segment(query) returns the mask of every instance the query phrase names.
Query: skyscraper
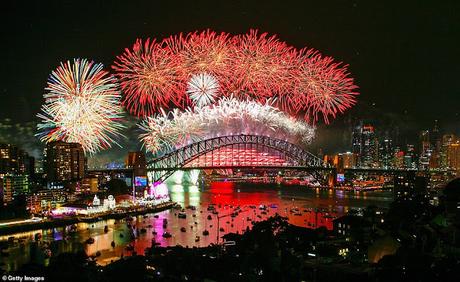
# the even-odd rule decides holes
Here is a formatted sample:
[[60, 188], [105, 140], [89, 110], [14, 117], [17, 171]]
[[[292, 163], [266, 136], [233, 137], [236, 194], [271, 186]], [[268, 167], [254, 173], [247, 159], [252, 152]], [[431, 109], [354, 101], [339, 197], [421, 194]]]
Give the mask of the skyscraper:
[[47, 179], [50, 181], [58, 181], [79, 180], [84, 177], [85, 163], [85, 159], [83, 149], [81, 145], [77, 143], [68, 143], [60, 141], [55, 141], [47, 144], [46, 149], [46, 166]]
[[420, 144], [420, 150], [419, 165], [419, 169], [424, 170], [428, 169], [429, 167], [431, 157], [432, 153], [432, 149], [430, 141], [430, 135], [429, 130], [425, 130], [421, 131], [419, 136]]
[[385, 169], [388, 169], [392, 167], [393, 153], [393, 147], [392, 140], [388, 138], [385, 138], [380, 144], [380, 157], [381, 167]]
[[358, 167], [379, 167], [378, 159], [379, 153], [378, 141], [376, 137], [374, 127], [370, 124], [361, 122], [361, 124], [354, 129], [352, 139], [352, 145], [353, 151], [358, 157]]

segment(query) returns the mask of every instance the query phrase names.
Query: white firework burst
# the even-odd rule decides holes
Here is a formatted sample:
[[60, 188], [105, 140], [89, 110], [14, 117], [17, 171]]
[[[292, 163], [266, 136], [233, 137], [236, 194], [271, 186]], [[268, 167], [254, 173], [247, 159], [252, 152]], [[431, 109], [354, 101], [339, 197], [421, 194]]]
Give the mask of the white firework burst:
[[241, 134], [252, 134], [263, 135], [281, 139], [286, 139], [293, 143], [308, 144], [313, 139], [315, 132], [314, 127], [302, 121], [297, 120], [272, 106], [272, 101], [263, 104], [253, 101], [240, 101], [232, 97], [227, 98], [223, 97], [217, 103], [192, 110], [189, 109], [183, 112], [176, 109], [167, 113], [163, 111], [155, 116], [146, 118], [139, 126], [143, 132], [140, 138], [147, 150], [154, 153], [179, 147], [196, 141], [218, 136]]
[[191, 77], [190, 81], [188, 83], [187, 89], [187, 93], [193, 102], [195, 106], [202, 107], [211, 104], [215, 99], [218, 93], [219, 89], [219, 84], [217, 80], [213, 75], [206, 73], [201, 73], [195, 75]]

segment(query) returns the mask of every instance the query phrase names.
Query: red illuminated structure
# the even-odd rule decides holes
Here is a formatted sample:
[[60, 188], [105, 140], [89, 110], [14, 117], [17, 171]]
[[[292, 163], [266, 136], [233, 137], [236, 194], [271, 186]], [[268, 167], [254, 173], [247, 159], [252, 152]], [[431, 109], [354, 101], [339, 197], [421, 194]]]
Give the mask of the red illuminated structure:
[[265, 136], [239, 134], [241, 135], [234, 135], [217, 137], [204, 140], [179, 148], [151, 161], [147, 166], [150, 182], [162, 181], [171, 175], [176, 170], [183, 168], [196, 168], [201, 169], [212, 168], [245, 167], [293, 167], [305, 169], [310, 168], [321, 170], [323, 169], [330, 170], [328, 166], [324, 164], [322, 160], [298, 146], [283, 140], [272, 138]]

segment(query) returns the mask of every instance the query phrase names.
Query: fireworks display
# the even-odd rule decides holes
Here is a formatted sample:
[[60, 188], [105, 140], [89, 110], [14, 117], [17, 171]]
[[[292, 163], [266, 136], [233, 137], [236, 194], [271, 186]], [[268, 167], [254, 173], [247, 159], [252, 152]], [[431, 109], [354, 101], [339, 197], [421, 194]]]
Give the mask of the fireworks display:
[[188, 83], [187, 91], [195, 106], [201, 107], [209, 104], [214, 102], [216, 96], [219, 89], [219, 85], [217, 81], [213, 76], [206, 73], [200, 73], [192, 77]]
[[76, 59], [72, 62], [63, 63], [51, 73], [44, 96], [45, 102], [41, 109], [41, 113], [37, 115], [41, 120], [37, 127], [39, 131], [38, 135], [43, 142], [58, 141], [73, 142], [80, 143], [86, 153], [92, 154], [109, 147], [116, 142], [114, 138], [120, 135], [120, 131], [124, 126], [118, 121], [122, 118], [121, 97], [116, 78], [108, 74], [108, 72], [103, 70], [103, 65], [82, 59]]
[[277, 138], [288, 139], [293, 142], [300, 142], [307, 143], [311, 141], [314, 136], [314, 128], [303, 121], [298, 121], [272, 106], [273, 102], [269, 101], [263, 104], [255, 101], [241, 101], [232, 97], [222, 98], [214, 104], [198, 108], [181, 111], [175, 109], [168, 113], [162, 112], [153, 117], [147, 117], [139, 127], [144, 131], [140, 137], [147, 150], [154, 153], [163, 150], [173, 149], [198, 140], [219, 136], [235, 134], [248, 134], [263, 135]]
[[314, 124], [320, 120], [329, 121], [356, 103], [357, 88], [345, 65], [312, 49], [298, 50], [273, 36], [253, 30], [241, 35], [233, 35], [206, 30], [200, 33], [178, 34], [159, 41], [138, 39], [132, 48], [127, 48], [118, 56], [112, 67], [120, 81], [121, 92], [116, 78], [102, 69], [102, 65], [80, 59], [64, 63], [51, 73], [44, 96], [45, 102], [38, 117], [42, 120], [38, 126], [40, 139], [45, 142], [57, 140], [81, 143], [86, 153], [93, 154], [112, 145], [124, 126], [118, 122], [122, 116], [122, 104], [131, 114], [144, 119], [139, 126], [143, 132], [140, 138], [147, 150], [154, 153], [178, 147], [202, 139], [231, 134], [255, 134], [284, 139], [294, 143], [309, 143], [314, 135]]
[[[208, 30], [200, 33], [172, 36], [161, 41], [138, 40], [131, 49], [126, 49], [122, 55], [118, 56], [113, 67], [121, 81], [121, 86], [124, 93], [124, 104], [129, 112], [138, 116], [150, 116], [159, 112], [161, 108], [167, 108], [174, 105], [184, 109], [190, 106], [202, 106], [210, 100], [232, 95], [241, 100], [252, 99], [262, 103], [269, 99], [276, 98], [276, 107], [295, 115], [303, 114], [307, 122], [316, 123], [321, 117], [327, 124], [330, 119], [355, 104], [356, 88], [347, 70], [347, 66], [336, 62], [330, 57], [326, 57], [311, 49], [298, 50], [281, 41], [276, 36], [269, 36], [265, 33], [260, 34], [253, 30], [246, 34], [233, 36], [225, 33], [218, 34]], [[215, 79], [219, 88], [214, 91], [197, 91], [198, 87], [190, 87], [191, 83], [204, 74]]]

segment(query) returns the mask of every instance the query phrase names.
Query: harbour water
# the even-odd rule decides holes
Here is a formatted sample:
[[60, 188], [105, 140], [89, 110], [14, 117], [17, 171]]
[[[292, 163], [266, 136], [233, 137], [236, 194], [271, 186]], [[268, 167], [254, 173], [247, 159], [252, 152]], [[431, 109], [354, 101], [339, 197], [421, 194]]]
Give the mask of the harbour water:
[[[38, 230], [4, 236], [0, 236], [0, 243], [7, 248], [0, 257], [1, 268], [6, 271], [18, 270], [24, 263], [36, 263], [48, 265], [50, 258], [64, 252], [76, 252], [83, 251], [90, 256], [94, 256], [97, 262], [103, 265], [133, 253], [143, 254], [145, 249], [152, 246], [152, 242], [162, 246], [172, 246], [176, 245], [201, 247], [217, 242], [222, 235], [231, 232], [241, 233], [252, 226], [252, 222], [265, 219], [277, 213], [288, 218], [291, 224], [312, 228], [323, 226], [332, 231], [332, 220], [352, 209], [364, 208], [370, 205], [385, 207], [391, 203], [392, 195], [390, 191], [357, 192], [349, 191], [313, 189], [299, 186], [262, 185], [226, 182], [216, 182], [204, 187], [185, 185], [168, 185], [171, 199], [185, 208], [183, 212], [173, 209], [154, 214], [140, 215], [131, 219], [113, 220], [103, 220], [93, 223], [77, 223], [75, 232], [71, 232], [71, 226], [44, 230]], [[16, 237], [13, 243], [7, 239], [12, 236]], [[86, 241], [90, 238], [94, 238], [93, 244]], [[204, 230], [208, 231], [209, 235], [203, 235]], [[163, 237], [165, 232], [172, 236]], [[211, 207], [215, 207], [214, 214]]]

